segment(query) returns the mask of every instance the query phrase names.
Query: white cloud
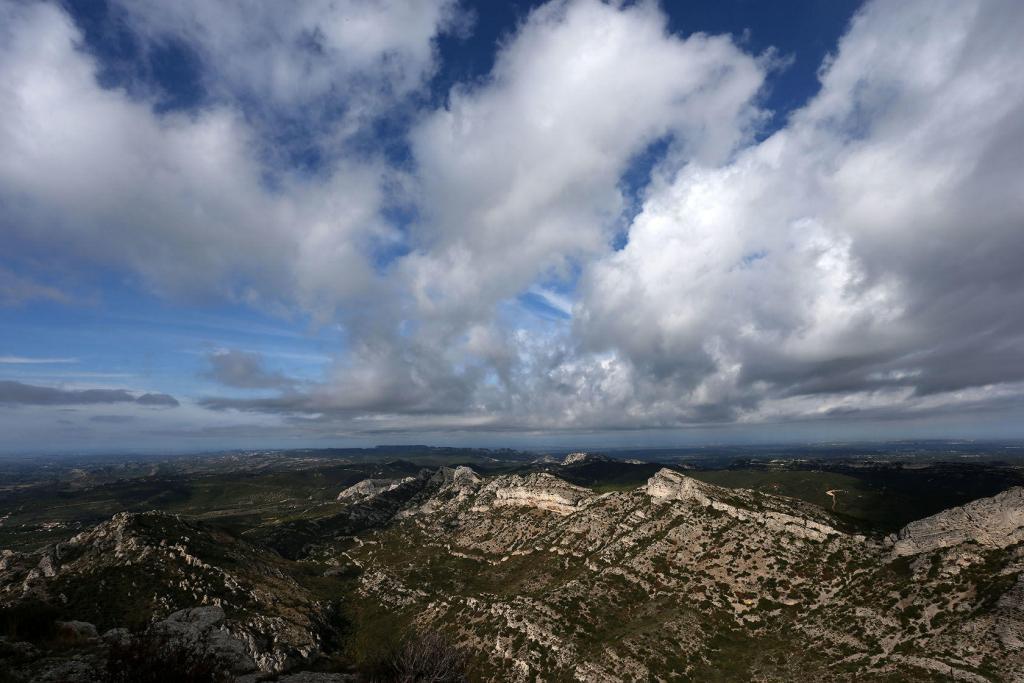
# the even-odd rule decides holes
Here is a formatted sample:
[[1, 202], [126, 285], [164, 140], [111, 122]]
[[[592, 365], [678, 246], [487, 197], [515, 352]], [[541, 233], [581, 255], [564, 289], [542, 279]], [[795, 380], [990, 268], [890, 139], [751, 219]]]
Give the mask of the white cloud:
[[155, 0], [118, 0], [117, 4], [127, 25], [150, 46], [159, 46], [170, 40], [179, 41], [197, 54], [203, 66], [203, 83], [214, 97], [232, 102], [245, 101], [256, 109], [267, 108], [286, 118], [301, 119], [305, 128], [315, 124], [318, 117], [334, 120], [334, 134], [344, 139], [387, 109], [421, 88], [436, 67], [433, 40], [437, 33], [458, 27], [461, 20], [453, 0], [311, 0], [304, 2], [269, 2], [185, 0], [174, 2]]
[[760, 114], [750, 102], [763, 83], [764, 69], [758, 61], [740, 51], [728, 38], [696, 35], [684, 40], [667, 32], [663, 13], [649, 2], [621, 8], [592, 0], [552, 2], [534, 11], [498, 55], [491, 77], [481, 85], [453, 89], [446, 108], [429, 116], [411, 133], [426, 220], [417, 238], [420, 249], [403, 264], [420, 314], [434, 317], [487, 318], [497, 302], [526, 290], [539, 275], [566, 273], [571, 261], [604, 252], [620, 220], [624, 204], [618, 185], [631, 160], [656, 140], [672, 135], [682, 157], [721, 162], [745, 137]]
[[332, 311], [339, 301], [367, 290], [374, 277], [367, 255], [376, 239], [388, 239], [391, 231], [376, 214], [389, 171], [378, 162], [338, 163], [327, 177], [310, 179], [282, 172], [273, 187], [266, 182], [253, 132], [239, 114], [227, 106], [204, 109], [196, 113], [156, 115], [147, 101], [132, 100], [124, 91], [99, 87], [95, 62], [76, 47], [81, 37], [68, 16], [52, 4], [3, 4], [3, 38], [0, 49], [0, 98], [6, 103], [0, 115], [0, 198], [6, 207], [1, 225], [9, 241], [53, 259], [117, 266], [137, 273], [148, 286], [168, 295], [215, 295], [269, 306], [298, 304], [314, 311]]
[[733, 407], [753, 418], [780, 412], [770, 401], [797, 407], [786, 395], [815, 395], [788, 418], [822, 411], [831, 404], [867, 408], [877, 403], [871, 383], [888, 382], [900, 399], [887, 404], [894, 410], [913, 409], [918, 395], [941, 391], [946, 402], [960, 401], [957, 390], [1019, 380], [1024, 372], [1024, 321], [1016, 313], [1024, 283], [1019, 264], [1024, 252], [1023, 161], [1007, 151], [1020, 144], [1024, 114], [1024, 58], [1017, 37], [1024, 26], [1024, 9], [1014, 3], [875, 2], [865, 7], [822, 74], [822, 91], [786, 128], [722, 166], [692, 163], [653, 190], [630, 230], [627, 248], [593, 265], [586, 275], [577, 326], [587, 348], [609, 351], [643, 378], [633, 382], [632, 400], [644, 405], [663, 388], [673, 389], [682, 415], [692, 404]]
[[[344, 324], [345, 346], [319, 383], [285, 383], [242, 355], [228, 376], [235, 387], [280, 388], [272, 398], [212, 398], [186, 406], [168, 421], [187, 414], [220, 434], [230, 431], [228, 412], [252, 427], [255, 412], [276, 413], [273, 428], [319, 434], [413, 429], [520, 430], [672, 428], [689, 424], [879, 419], [895, 413], [915, 418], [1017, 403], [1024, 374], [1024, 318], [1017, 313], [1024, 290], [1024, 162], [1018, 150], [1024, 137], [1024, 7], [1008, 0], [879, 0], [866, 5], [821, 71], [822, 91], [778, 132], [755, 144], [750, 135], [763, 119], [756, 98], [771, 69], [771, 57], [747, 55], [727, 37], [672, 36], [657, 5], [572, 0], [542, 5], [502, 44], [489, 78], [453, 88], [443, 108], [419, 112], [409, 132], [413, 169], [397, 171], [373, 153], [347, 157], [341, 141], [396, 104], [413, 101], [437, 65], [432, 39], [453, 20], [451, 3], [373, 2], [259, 6], [229, 3], [123, 3], [129, 25], [151, 46], [171, 36], [199, 54], [212, 100], [192, 113], [154, 114], [154, 101], [97, 85], [97, 64], [77, 47], [81, 37], [64, 11], [50, 4], [0, 4], [0, 199], [6, 208], [0, 224], [12, 249], [71, 264], [115, 265], [162, 293], [218, 296], [283, 313], [299, 311]], [[321, 173], [300, 174], [267, 162], [264, 118], [247, 115], [253, 98], [274, 117], [299, 117], [331, 153]], [[623, 176], [651, 144], [668, 139], [670, 149], [644, 193], [641, 212], [626, 225]], [[388, 224], [380, 209], [394, 188], [418, 210], [411, 226]], [[539, 322], [511, 311], [523, 293], [573, 317]], [[324, 126], [330, 101], [340, 92], [346, 113]], [[372, 254], [380, 247], [397, 248], [383, 275]], [[612, 236], [625, 227], [629, 242], [613, 252]]]

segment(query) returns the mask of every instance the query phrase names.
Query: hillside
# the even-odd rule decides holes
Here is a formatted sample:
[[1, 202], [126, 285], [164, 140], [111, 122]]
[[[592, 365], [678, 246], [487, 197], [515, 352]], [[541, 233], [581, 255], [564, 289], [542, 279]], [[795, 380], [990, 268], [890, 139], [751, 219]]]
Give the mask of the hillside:
[[[670, 469], [658, 469], [640, 486], [597, 491], [559, 477], [606, 464], [598, 461], [488, 477], [464, 466], [371, 478], [339, 487], [330, 500], [293, 519], [267, 520], [237, 536], [221, 528], [163, 513], [122, 514], [36, 554], [5, 551], [0, 562], [0, 600], [8, 610], [24, 604], [47, 604], [58, 619], [88, 622], [99, 634], [138, 622], [210, 621], [220, 648], [233, 675], [272, 675], [314, 669], [337, 672], [332, 676], [365, 677], [367, 662], [409, 633], [440, 633], [465, 651], [471, 680], [782, 680], [1019, 681], [1024, 667], [1024, 489], [1017, 488], [911, 523], [894, 535], [866, 534], [826, 508], [762, 491], [718, 487]], [[7, 649], [16, 675], [40, 676], [68, 656], [39, 643], [29, 657], [8, 628]], [[106, 647], [100, 637], [79, 656], [98, 660]]]

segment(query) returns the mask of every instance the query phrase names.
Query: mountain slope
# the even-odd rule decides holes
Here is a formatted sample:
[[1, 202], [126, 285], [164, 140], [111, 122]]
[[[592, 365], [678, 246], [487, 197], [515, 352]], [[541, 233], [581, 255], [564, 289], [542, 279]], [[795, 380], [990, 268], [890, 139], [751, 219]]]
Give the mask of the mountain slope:
[[[686, 677], [698, 680], [887, 680], [930, 680], [936, 676], [970, 680], [1012, 680], [1024, 667], [1020, 642], [1021, 546], [990, 549], [970, 541], [937, 552], [905, 556], [888, 541], [843, 532], [826, 511], [791, 499], [709, 485], [664, 469], [636, 490], [598, 495], [547, 475], [509, 476], [465, 484], [445, 504], [410, 511], [392, 527], [375, 533], [345, 554], [364, 569], [359, 590], [419, 623], [452, 630], [479, 651], [477, 664], [483, 678], [527, 680], [537, 675], [597, 680]], [[1001, 500], [975, 502], [971, 515], [1005, 503]]]
[[137, 625], [155, 618], [166, 617], [179, 610], [205, 605], [221, 608], [226, 614], [225, 630], [241, 642], [260, 670], [276, 671], [301, 663], [317, 652], [321, 642], [320, 607], [307, 590], [294, 580], [286, 563], [281, 557], [207, 526], [160, 512], [116, 514], [112, 519], [51, 548], [40, 555], [5, 553], [0, 563], [0, 602], [9, 603], [30, 599], [55, 605], [63, 615], [95, 625], [100, 632], [108, 629]]
[[0, 555], [0, 606], [39, 601], [57, 606], [63, 618], [81, 620], [104, 630], [154, 618], [171, 628], [208, 621], [220, 647], [241, 653], [266, 673], [307, 667], [326, 651], [349, 652], [341, 667], [351, 672], [358, 663], [353, 644], [383, 642], [409, 630], [446, 633], [470, 652], [473, 680], [923, 681], [1024, 681], [1024, 489], [1015, 489], [911, 523], [890, 537], [861, 535], [825, 509], [792, 498], [707, 484], [669, 469], [656, 470], [641, 487], [600, 493], [544, 471], [486, 477], [462, 466], [376, 479], [340, 490], [339, 500], [312, 508], [300, 517], [250, 529], [244, 540], [204, 524], [161, 513], [122, 514], [42, 553]]

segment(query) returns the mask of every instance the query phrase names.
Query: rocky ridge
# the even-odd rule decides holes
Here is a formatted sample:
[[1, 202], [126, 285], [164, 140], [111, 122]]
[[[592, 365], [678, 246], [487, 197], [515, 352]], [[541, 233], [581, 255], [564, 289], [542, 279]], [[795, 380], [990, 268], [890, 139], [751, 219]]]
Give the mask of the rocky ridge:
[[[570, 676], [586, 681], [674, 677], [705, 679], [733, 670], [736, 679], [793, 680], [930, 680], [937, 674], [955, 681], [1022, 680], [1021, 544], [998, 547], [964, 538], [958, 544], [905, 556], [895, 552], [892, 543], [843, 530], [825, 510], [792, 499], [709, 485], [664, 468], [639, 489], [598, 495], [544, 474], [502, 476], [470, 486], [448, 504], [416, 508], [350, 555], [363, 569], [360, 591], [419, 622], [457, 631], [483, 653], [480, 667], [493, 672], [493, 680], [530, 680], [537, 676]], [[950, 511], [951, 518], [1006, 519], [1009, 538], [1020, 531], [1013, 494], [974, 503], [968, 512]], [[420, 569], [413, 581], [385, 550], [399, 539], [416, 542], [415, 567], [437, 567], [432, 580], [424, 583]]]
[[[380, 605], [391, 618], [451, 634], [475, 651], [474, 668], [483, 680], [573, 679], [583, 681], [634, 680], [900, 680], [1023, 681], [1024, 666], [1024, 489], [1015, 489], [909, 524], [891, 539], [854, 532], [826, 510], [791, 498], [707, 484], [669, 468], [658, 470], [642, 487], [600, 494], [543, 471], [484, 478], [468, 467], [441, 468], [405, 478], [366, 481], [344, 490], [325, 515], [283, 522], [258, 540], [295, 539], [303, 571], [319, 572], [327, 581], [348, 571], [357, 603]], [[89, 637], [117, 638], [118, 619], [143, 604], [163, 628], [211, 643], [240, 676], [300, 669], [324, 645], [319, 624], [320, 602], [287, 571], [297, 566], [260, 546], [167, 514], [121, 515], [37, 556], [5, 551], [0, 557], [0, 604], [36, 597], [59, 602], [82, 622], [68, 627]]]
[[954, 508], [909, 524], [900, 531], [894, 543], [893, 553], [897, 556], [915, 555], [966, 543], [973, 543], [985, 548], [1003, 548], [1024, 542], [1024, 487], [1013, 487], [993, 497], [981, 499], [960, 507]]
[[[53, 547], [38, 556], [5, 552], [0, 569], [0, 602], [9, 603], [28, 598], [54, 603], [101, 629], [122, 628], [129, 614], [151, 614], [172, 624], [183, 624], [189, 615], [206, 618], [215, 613], [226, 615], [223, 630], [242, 646], [256, 668], [263, 671], [282, 671], [300, 664], [318, 651], [320, 638], [316, 621], [319, 608], [311, 595], [293, 580], [278, 556], [217, 531], [161, 512], [143, 513], [119, 513], [110, 520]], [[185, 612], [181, 611], [210, 607], [215, 611]]]
[[393, 490], [405, 484], [415, 481], [415, 477], [405, 477], [398, 479], [365, 479], [345, 489], [338, 494], [337, 501], [342, 502], [365, 500]]

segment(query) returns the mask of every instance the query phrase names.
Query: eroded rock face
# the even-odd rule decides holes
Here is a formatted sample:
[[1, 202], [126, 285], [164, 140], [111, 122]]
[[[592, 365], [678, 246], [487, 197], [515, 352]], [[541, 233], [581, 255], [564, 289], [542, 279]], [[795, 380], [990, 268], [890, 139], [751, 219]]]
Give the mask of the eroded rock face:
[[531, 507], [564, 515], [572, 514], [578, 510], [580, 505], [594, 496], [593, 492], [588, 489], [574, 485], [547, 473], [538, 473], [525, 476], [515, 476], [499, 477], [486, 487], [486, 492], [492, 495], [491, 504], [496, 507], [507, 506], [516, 506]]
[[947, 510], [927, 518], [910, 523], [900, 531], [893, 547], [893, 555], [898, 556], [914, 555], [973, 541], [984, 548], [1005, 548], [1024, 541], [1024, 487], [1014, 487], [993, 497], [980, 499], [963, 506]]
[[709, 493], [714, 489], [709, 485], [664, 467], [648, 480], [645, 490], [651, 498], [659, 501], [670, 500], [692, 501], [702, 505], [708, 505], [712, 502]]
[[482, 478], [470, 468], [465, 466], [458, 466], [454, 468], [446, 467], [440, 467], [430, 480], [430, 484], [435, 484], [441, 486], [452, 486], [458, 489], [470, 489], [475, 487], [482, 482]]
[[339, 493], [336, 500], [340, 502], [353, 501], [362, 501], [393, 490], [401, 486], [410, 482], [415, 481], [415, 477], [406, 477], [399, 479], [365, 479], [347, 488]]
[[756, 492], [731, 490], [705, 483], [665, 468], [649, 479], [645, 489], [654, 502], [680, 501], [711, 508], [739, 520], [760, 525], [769, 533], [782, 533], [814, 541], [822, 541], [840, 533], [822, 518], [818, 519], [805, 515], [793, 514], [794, 510], [782, 506], [778, 497], [759, 497]]

